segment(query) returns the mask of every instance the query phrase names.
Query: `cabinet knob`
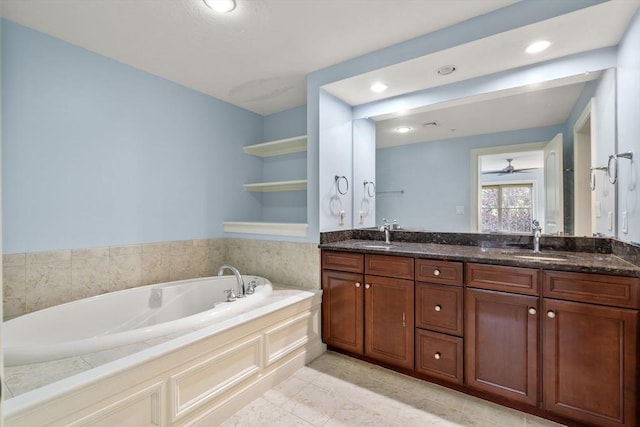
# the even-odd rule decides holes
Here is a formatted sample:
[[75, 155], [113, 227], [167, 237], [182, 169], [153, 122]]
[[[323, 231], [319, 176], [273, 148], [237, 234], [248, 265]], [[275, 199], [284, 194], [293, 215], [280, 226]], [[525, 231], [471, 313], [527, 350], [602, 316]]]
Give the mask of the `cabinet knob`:
[[553, 319], [554, 317], [555, 319], [556, 315], [554, 311], [548, 311], [547, 314], [548, 317]]
[[528, 310], [529, 314], [534, 315], [538, 312], [537, 311], [534, 307], [530, 307]]
[[365, 289], [369, 289], [371, 285], [369, 284], [365, 284]]
[[434, 308], [435, 311], [437, 312], [441, 311], [442, 307], [440, 305], [436, 305]]
[[433, 272], [434, 276], [438, 276], [440, 275], [440, 271], [439, 269], [435, 269]]
[[441, 354], [440, 352], [436, 352], [434, 355], [434, 359], [439, 360], [441, 359]]
[[358, 288], [362, 285], [361, 284], [360, 282], [356, 282], [355, 285], [356, 288]]

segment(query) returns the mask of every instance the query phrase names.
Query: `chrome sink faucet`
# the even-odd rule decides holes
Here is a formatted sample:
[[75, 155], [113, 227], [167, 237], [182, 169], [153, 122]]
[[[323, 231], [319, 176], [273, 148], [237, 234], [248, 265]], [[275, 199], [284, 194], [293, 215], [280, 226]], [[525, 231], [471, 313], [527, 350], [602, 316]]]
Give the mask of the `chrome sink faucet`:
[[244, 282], [241, 275], [238, 270], [234, 267], [230, 265], [225, 264], [220, 267], [218, 272], [218, 276], [222, 276], [225, 269], [229, 270], [235, 275], [237, 283], [238, 289], [238, 294], [234, 296], [237, 298], [242, 298], [246, 296]]
[[533, 244], [533, 252], [535, 253], [539, 253], [540, 251], [540, 242], [542, 229], [539, 223], [539, 221], [534, 219], [532, 222]]
[[380, 231], [383, 231], [385, 234], [385, 244], [389, 245], [391, 243], [390, 240], [390, 225], [386, 218], [383, 218], [383, 224], [380, 228]]

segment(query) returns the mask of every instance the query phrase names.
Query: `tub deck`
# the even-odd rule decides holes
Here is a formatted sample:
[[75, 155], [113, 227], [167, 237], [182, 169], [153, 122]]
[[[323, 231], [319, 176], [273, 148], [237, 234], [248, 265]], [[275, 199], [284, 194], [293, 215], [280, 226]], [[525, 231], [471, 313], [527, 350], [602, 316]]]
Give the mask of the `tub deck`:
[[[236, 380], [219, 379], [223, 385], [213, 383], [209, 398], [202, 398], [180, 404], [167, 396], [172, 388], [182, 388], [182, 394], [187, 395], [191, 374], [215, 359], [215, 376], [225, 375], [224, 368], [220, 368], [220, 358], [225, 359], [225, 354], [239, 351], [239, 360], [248, 364], [246, 371], [239, 374], [243, 381], [255, 381], [253, 388], [260, 390], [259, 384], [273, 385], [272, 381], [264, 381], [267, 377], [285, 378], [282, 368], [289, 366], [296, 368], [327, 350], [320, 340], [319, 321], [321, 291], [309, 291], [295, 290], [274, 284], [274, 291], [264, 306], [212, 325], [203, 325], [181, 333], [176, 333], [142, 342], [95, 353], [59, 360], [5, 368], [3, 387], [6, 426], [37, 425], [37, 419], [59, 413], [61, 421], [69, 419], [68, 414], [74, 412], [67, 404], [80, 394], [84, 397], [95, 391], [95, 402], [105, 402], [113, 397], [96, 391], [100, 389], [118, 390], [114, 383], [125, 381], [128, 388], [135, 387], [135, 379], [130, 378], [132, 372], [157, 376], [158, 366], [171, 367], [176, 372], [160, 375], [153, 388], [134, 393], [136, 399], [145, 401], [152, 407], [158, 406], [157, 419], [165, 420], [169, 426], [177, 419], [193, 417], [196, 412], [204, 410], [203, 420], [218, 411], [227, 413], [235, 407], [227, 395], [236, 387]], [[215, 355], [195, 364], [184, 365], [183, 361], [202, 353], [204, 349]], [[219, 400], [225, 402], [212, 409], [202, 405], [202, 399], [210, 400], [209, 405]], [[60, 408], [50, 404], [46, 410], [38, 409], [45, 402], [55, 402], [60, 400]], [[233, 393], [239, 396], [248, 392], [242, 387]], [[102, 408], [93, 419], [102, 419], [104, 415]], [[148, 383], [150, 379], [140, 377], [141, 386]], [[103, 408], [107, 403], [93, 403]], [[181, 367], [172, 367], [179, 360]], [[78, 413], [83, 412], [83, 408], [77, 407]], [[235, 343], [234, 347], [229, 349], [229, 343]], [[234, 362], [234, 371], [239, 366]], [[149, 413], [146, 407], [142, 412]], [[78, 402], [85, 407], [86, 403]]]

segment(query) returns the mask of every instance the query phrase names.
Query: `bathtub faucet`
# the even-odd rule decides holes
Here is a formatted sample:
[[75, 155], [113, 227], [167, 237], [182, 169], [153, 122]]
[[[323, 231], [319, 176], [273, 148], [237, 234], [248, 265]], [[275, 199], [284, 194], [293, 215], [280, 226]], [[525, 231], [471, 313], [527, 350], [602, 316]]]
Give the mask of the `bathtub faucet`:
[[235, 275], [237, 283], [238, 289], [238, 293], [236, 296], [237, 298], [241, 298], [245, 297], [245, 287], [244, 282], [240, 273], [236, 268], [230, 265], [225, 264], [220, 267], [218, 272], [218, 276], [222, 276], [225, 269], [229, 270]]

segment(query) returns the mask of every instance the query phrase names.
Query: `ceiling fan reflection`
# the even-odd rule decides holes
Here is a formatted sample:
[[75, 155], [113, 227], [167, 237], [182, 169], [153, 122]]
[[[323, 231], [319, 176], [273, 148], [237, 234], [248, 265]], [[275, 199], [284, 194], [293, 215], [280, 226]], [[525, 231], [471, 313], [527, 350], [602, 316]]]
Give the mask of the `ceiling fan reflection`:
[[501, 175], [519, 173], [528, 173], [532, 170], [535, 170], [539, 168], [515, 168], [512, 164], [513, 158], [507, 158], [508, 165], [502, 169], [493, 171], [485, 171], [481, 174], [496, 174]]

